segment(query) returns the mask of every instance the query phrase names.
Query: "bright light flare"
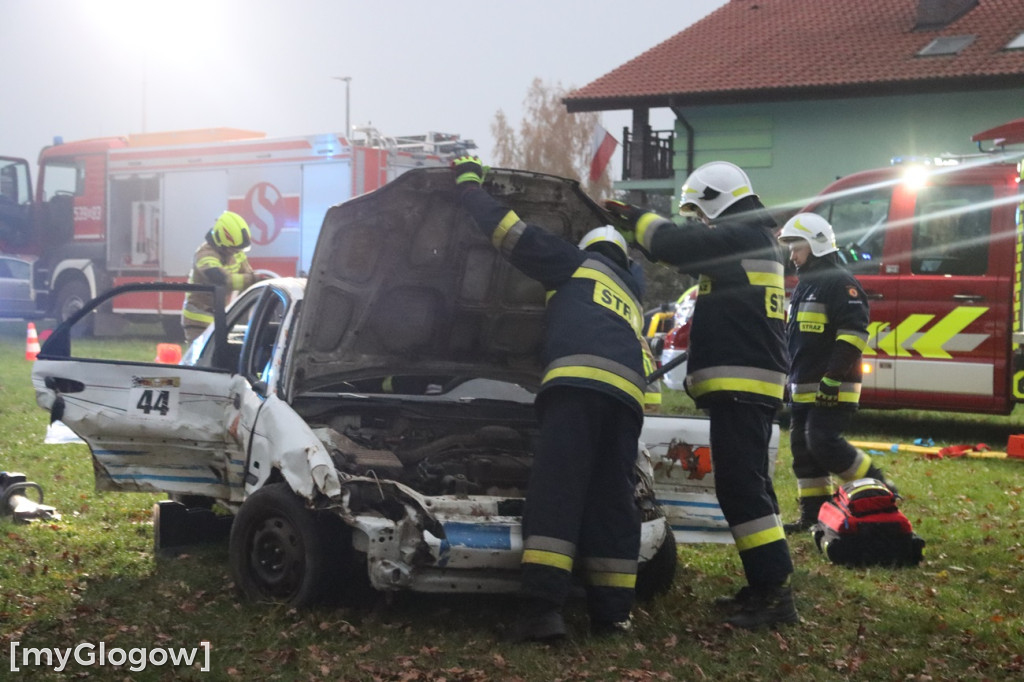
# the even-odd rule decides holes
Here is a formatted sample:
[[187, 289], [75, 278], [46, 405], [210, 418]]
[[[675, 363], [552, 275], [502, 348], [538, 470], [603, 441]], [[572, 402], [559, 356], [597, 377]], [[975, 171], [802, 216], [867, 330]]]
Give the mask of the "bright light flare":
[[93, 21], [97, 31], [106, 34], [113, 45], [119, 45], [141, 58], [192, 66], [214, 58], [225, 42], [224, 36], [218, 34], [224, 29], [215, 3], [203, 3], [198, 0], [91, 0], [86, 16]]
[[915, 164], [906, 167], [903, 173], [903, 182], [909, 189], [916, 190], [923, 188], [927, 184], [929, 173], [925, 167], [920, 165]]

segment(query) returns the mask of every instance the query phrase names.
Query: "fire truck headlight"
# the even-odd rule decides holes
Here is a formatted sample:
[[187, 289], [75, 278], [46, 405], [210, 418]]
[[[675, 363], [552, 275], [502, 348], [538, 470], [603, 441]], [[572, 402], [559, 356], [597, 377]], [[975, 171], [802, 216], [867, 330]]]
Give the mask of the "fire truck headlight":
[[919, 189], [925, 186], [927, 182], [928, 174], [927, 170], [923, 166], [917, 165], [910, 165], [903, 171], [903, 182], [911, 189]]

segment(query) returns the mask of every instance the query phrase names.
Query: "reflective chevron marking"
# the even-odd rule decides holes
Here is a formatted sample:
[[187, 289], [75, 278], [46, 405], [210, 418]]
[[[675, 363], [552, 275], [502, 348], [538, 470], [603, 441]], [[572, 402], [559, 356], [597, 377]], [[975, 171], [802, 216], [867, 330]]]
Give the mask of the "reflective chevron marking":
[[881, 354], [898, 357], [915, 357], [951, 359], [950, 350], [968, 352], [980, 346], [990, 335], [986, 334], [964, 334], [960, 333], [988, 311], [988, 307], [963, 306], [953, 310], [925, 331], [920, 331], [936, 317], [930, 314], [910, 314], [894, 329], [890, 329], [890, 323], [883, 321], [871, 322], [868, 327], [868, 346], [864, 351], [864, 355]]

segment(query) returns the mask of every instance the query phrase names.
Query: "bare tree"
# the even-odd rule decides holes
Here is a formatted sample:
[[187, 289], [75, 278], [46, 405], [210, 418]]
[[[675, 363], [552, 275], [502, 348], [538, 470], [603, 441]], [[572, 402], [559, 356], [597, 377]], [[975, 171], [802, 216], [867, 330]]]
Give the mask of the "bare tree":
[[524, 102], [524, 115], [517, 134], [501, 109], [497, 112], [490, 129], [496, 142], [492, 161], [493, 165], [542, 172], [579, 179], [585, 191], [592, 197], [598, 200], [612, 196], [611, 180], [606, 170], [597, 181], [591, 182], [589, 178], [590, 164], [592, 154], [591, 141], [595, 129], [600, 123], [599, 113], [570, 114], [561, 100], [574, 88], [566, 88], [558, 84], [550, 86], [538, 78], [533, 80]]

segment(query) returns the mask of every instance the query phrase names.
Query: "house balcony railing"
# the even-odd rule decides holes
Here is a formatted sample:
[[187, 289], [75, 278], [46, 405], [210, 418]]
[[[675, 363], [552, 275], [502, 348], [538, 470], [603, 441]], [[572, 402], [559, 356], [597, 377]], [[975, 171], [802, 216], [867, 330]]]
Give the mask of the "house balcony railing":
[[[638, 138], [632, 134], [628, 128], [623, 128], [622, 180], [664, 179], [673, 177], [673, 155], [674, 131], [670, 130], [653, 131], [649, 128], [645, 128], [642, 135]], [[642, 145], [642, 162], [639, 168], [634, 168], [631, 162], [634, 156], [633, 144]]]

